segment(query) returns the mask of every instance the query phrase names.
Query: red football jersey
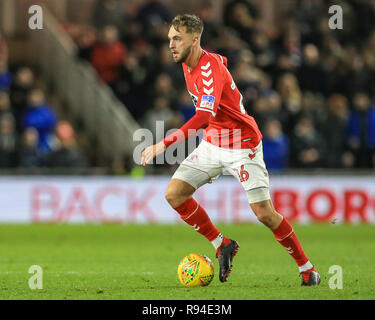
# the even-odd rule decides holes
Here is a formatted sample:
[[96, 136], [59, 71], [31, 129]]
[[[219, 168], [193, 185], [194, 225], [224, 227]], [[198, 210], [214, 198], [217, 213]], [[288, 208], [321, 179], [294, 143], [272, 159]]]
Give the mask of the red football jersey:
[[227, 58], [220, 55], [204, 51], [197, 65], [193, 70], [189, 70], [188, 66], [183, 63], [182, 65], [188, 91], [192, 98], [196, 109], [211, 113], [208, 126], [205, 130], [203, 139], [217, 146], [236, 149], [257, 147], [262, 138], [261, 133], [253, 117], [247, 114], [242, 103], [242, 96], [226, 66], [227, 64]]

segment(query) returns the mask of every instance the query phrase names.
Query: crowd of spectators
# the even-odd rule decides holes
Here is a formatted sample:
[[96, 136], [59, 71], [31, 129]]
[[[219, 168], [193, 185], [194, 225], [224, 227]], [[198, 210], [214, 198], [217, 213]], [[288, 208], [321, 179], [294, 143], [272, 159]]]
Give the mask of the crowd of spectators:
[[[286, 11], [273, 23], [265, 23], [254, 0], [224, 0], [223, 17], [217, 17], [214, 13], [215, 1], [203, 0], [194, 12], [204, 20], [204, 31], [201, 44], [205, 50], [217, 52], [228, 57], [228, 67], [244, 98], [243, 102], [247, 112], [255, 117], [263, 134], [264, 154], [266, 165], [271, 170], [283, 170], [287, 168], [373, 168], [375, 159], [375, 85], [375, 3], [370, 0], [348, 0], [334, 1], [312, 0], [294, 0]], [[177, 12], [160, 0], [129, 1], [117, 0], [101, 0], [96, 3], [91, 26], [79, 26], [70, 32], [78, 45], [80, 58], [91, 62], [101, 79], [109, 85], [139, 123], [153, 131], [156, 120], [165, 121], [165, 131], [173, 127], [177, 128], [194, 114], [195, 110], [186, 92], [182, 70], [171, 59], [167, 40], [168, 24]], [[330, 15], [327, 9], [334, 4], [338, 4], [343, 8], [344, 29], [330, 30], [328, 22]], [[7, 83], [6, 76], [2, 83]]]
[[85, 156], [77, 146], [74, 131], [70, 123], [59, 119], [55, 109], [47, 103], [45, 93], [36, 83], [35, 74], [29, 66], [22, 66], [13, 71], [9, 71], [9, 52], [7, 43], [0, 33], [0, 168], [13, 168], [17, 167], [28, 168], [39, 168], [43, 167], [52, 168], [70, 168], [85, 167], [87, 164]]

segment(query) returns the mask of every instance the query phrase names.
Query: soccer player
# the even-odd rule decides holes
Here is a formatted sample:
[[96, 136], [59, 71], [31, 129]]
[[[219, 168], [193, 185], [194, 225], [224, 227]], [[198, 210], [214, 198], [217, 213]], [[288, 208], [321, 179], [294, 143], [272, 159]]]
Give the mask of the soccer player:
[[203, 24], [200, 18], [194, 15], [184, 14], [175, 17], [171, 22], [168, 35], [170, 48], [174, 61], [182, 65], [188, 91], [192, 98], [196, 108], [196, 114], [177, 131], [155, 145], [147, 147], [142, 153], [142, 165], [149, 163], [153, 158], [162, 153], [173, 143], [177, 143], [189, 138], [191, 130], [205, 128], [203, 139], [199, 145], [180, 165], [174, 174], [166, 190], [165, 198], [184, 221], [209, 240], [215, 248], [220, 267], [219, 277], [221, 282], [226, 282], [232, 268], [232, 261], [239, 248], [238, 242], [225, 237], [212, 222], [205, 210], [192, 196], [197, 189], [206, 183], [210, 183], [225, 172], [229, 172], [242, 184], [251, 208], [259, 221], [270, 229], [277, 240], [295, 260], [302, 278], [302, 285], [313, 286], [320, 284], [320, 276], [307, 257], [292, 227], [286, 218], [276, 212], [270, 199], [268, 173], [263, 160], [261, 134], [253, 117], [248, 115], [242, 103], [242, 96], [227, 68], [227, 59], [221, 55], [207, 52], [201, 48], [200, 41], [203, 30]]

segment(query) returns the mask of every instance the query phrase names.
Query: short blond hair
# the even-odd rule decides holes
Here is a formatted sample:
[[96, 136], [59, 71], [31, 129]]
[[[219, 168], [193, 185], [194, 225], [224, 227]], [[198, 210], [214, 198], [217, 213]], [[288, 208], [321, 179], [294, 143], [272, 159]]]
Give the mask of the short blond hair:
[[175, 17], [174, 17], [169, 26], [173, 26], [178, 32], [180, 27], [186, 27], [186, 32], [189, 33], [195, 33], [201, 35], [203, 31], [204, 27], [203, 22], [199, 17], [193, 14], [182, 14]]

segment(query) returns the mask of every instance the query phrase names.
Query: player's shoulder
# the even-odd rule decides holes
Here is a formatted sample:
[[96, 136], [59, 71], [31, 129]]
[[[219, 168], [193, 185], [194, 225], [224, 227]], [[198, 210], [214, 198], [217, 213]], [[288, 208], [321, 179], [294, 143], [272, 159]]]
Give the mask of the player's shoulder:
[[210, 52], [203, 50], [203, 53], [202, 58], [200, 62], [200, 66], [202, 70], [204, 70], [210, 68], [210, 67], [215, 68], [220, 68], [218, 69], [226, 68], [226, 64], [227, 58], [219, 54]]

